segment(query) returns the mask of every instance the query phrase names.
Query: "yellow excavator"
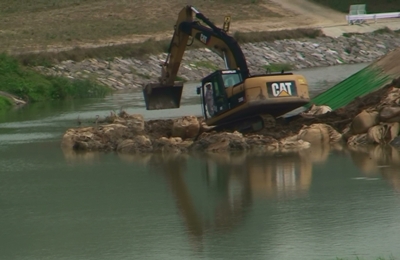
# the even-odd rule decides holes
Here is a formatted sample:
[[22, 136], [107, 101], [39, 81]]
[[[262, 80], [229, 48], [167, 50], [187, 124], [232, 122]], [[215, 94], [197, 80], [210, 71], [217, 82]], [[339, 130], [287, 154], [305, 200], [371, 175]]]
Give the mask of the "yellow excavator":
[[187, 5], [180, 12], [174, 28], [174, 32], [165, 62], [161, 66], [161, 76], [158, 83], [150, 83], [144, 86], [143, 92], [147, 110], [179, 108], [184, 83], [175, 81], [185, 50], [194, 40], [198, 41], [221, 57], [225, 64], [226, 68], [214, 72], [202, 79], [201, 86], [197, 88], [197, 94], [201, 95], [203, 113], [207, 125], [225, 128], [235, 128], [235, 130], [260, 130], [264, 125], [265, 119], [264, 115], [269, 115], [275, 118], [306, 104], [310, 101], [307, 82], [304, 76], [291, 73], [269, 73], [262, 75], [250, 75], [245, 57], [237, 41], [225, 31], [215, 25], [206, 17], [192, 6]]

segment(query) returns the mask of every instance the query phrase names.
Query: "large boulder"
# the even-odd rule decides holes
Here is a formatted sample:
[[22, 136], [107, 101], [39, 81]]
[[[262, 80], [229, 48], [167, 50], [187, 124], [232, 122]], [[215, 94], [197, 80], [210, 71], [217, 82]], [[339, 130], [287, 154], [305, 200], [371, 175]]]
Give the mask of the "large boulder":
[[131, 134], [130, 130], [127, 126], [120, 124], [108, 124], [110, 125], [105, 125], [97, 127], [95, 130], [97, 134], [107, 139], [107, 141], [113, 142], [117, 142], [121, 139], [123, 139], [130, 136]]
[[200, 128], [200, 124], [196, 116], [184, 116], [184, 117], [176, 119], [173, 124], [172, 129], [172, 137], [179, 137], [183, 139], [190, 138], [195, 138], [199, 133]]
[[153, 139], [157, 139], [163, 137], [169, 137], [172, 135], [172, 131], [174, 120], [170, 119], [166, 119], [162, 120], [158, 120], [150, 120], [145, 122], [145, 130], [146, 134], [150, 136]]
[[298, 151], [302, 150], [307, 149], [311, 146], [311, 143], [300, 139], [299, 140], [297, 136], [294, 136], [286, 138], [280, 140], [279, 143], [279, 150], [282, 152], [289, 152]]
[[393, 105], [396, 106], [400, 105], [400, 89], [394, 87], [390, 89], [388, 94], [387, 95], [381, 102], [382, 105], [393, 106]]
[[144, 126], [144, 121], [142, 116], [134, 116], [125, 118], [116, 117], [113, 119], [113, 123], [104, 125], [99, 125], [95, 127], [86, 127], [67, 130], [62, 139], [62, 147], [64, 148], [78, 150], [115, 150], [118, 143], [120, 143], [122, 140], [131, 139], [139, 133], [143, 132]]
[[130, 131], [131, 132], [137, 134], [143, 134], [145, 127], [145, 122], [143, 116], [139, 114], [127, 115], [129, 114], [124, 114], [123, 113], [124, 117], [115, 117], [111, 123], [114, 124], [120, 124], [128, 127]]
[[143, 153], [152, 152], [153, 148], [151, 140], [146, 136], [142, 135], [138, 135], [131, 139], [126, 139], [120, 142], [117, 147], [117, 151], [121, 153]]
[[377, 125], [379, 122], [379, 115], [378, 111], [370, 111], [364, 110], [356, 116], [353, 120], [351, 126], [351, 130], [354, 135], [366, 133], [370, 127]]
[[250, 135], [246, 137], [245, 136], [245, 141], [248, 145], [250, 150], [257, 151], [261, 152], [274, 151], [279, 149], [279, 144], [278, 140], [274, 139], [274, 138], [261, 135]]
[[349, 146], [353, 146], [364, 145], [368, 144], [368, 140], [367, 135], [365, 132], [364, 134], [360, 134], [351, 136], [347, 139], [347, 143]]
[[317, 144], [319, 145], [324, 144], [335, 143], [341, 140], [342, 139], [342, 135], [335, 130], [334, 128], [329, 125], [325, 124], [313, 124], [309, 126], [304, 126], [299, 132], [297, 138], [301, 140], [305, 141], [313, 145], [313, 144]]
[[372, 144], [383, 144], [390, 143], [394, 138], [398, 136], [399, 130], [399, 123], [390, 123], [388, 124], [380, 124], [372, 127], [368, 130], [367, 137], [368, 142]]
[[400, 107], [384, 107], [380, 110], [379, 114], [379, 118], [381, 122], [400, 122]]
[[99, 136], [93, 127], [86, 127], [84, 128], [72, 129], [68, 129], [62, 138], [61, 145], [63, 149], [80, 150], [90, 151], [93, 150], [103, 150], [107, 148], [103, 141], [100, 135]]

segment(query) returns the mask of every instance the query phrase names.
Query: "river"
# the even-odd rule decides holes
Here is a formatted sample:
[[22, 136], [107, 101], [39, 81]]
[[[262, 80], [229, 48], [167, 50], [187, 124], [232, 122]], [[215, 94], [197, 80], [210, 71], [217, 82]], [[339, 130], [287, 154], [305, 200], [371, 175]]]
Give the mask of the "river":
[[[214, 155], [194, 154], [181, 156], [165, 155], [130, 156], [111, 153], [92, 153], [76, 154], [60, 149], [60, 140], [65, 130], [76, 126], [77, 117], [86, 125], [90, 125], [96, 115], [104, 115], [121, 107], [131, 113], [142, 113], [146, 119], [172, 117], [190, 114], [200, 114], [199, 101], [194, 88], [186, 87], [181, 109], [161, 111], [146, 111], [140, 92], [116, 93], [103, 99], [59, 101], [36, 104], [0, 115], [0, 259], [9, 260], [63, 259], [67, 260], [108, 259], [292, 259], [299, 260], [349, 258], [375, 259], [382, 257], [400, 256], [400, 206], [400, 178], [398, 171], [400, 154], [397, 150], [387, 147], [354, 152], [340, 147], [322, 147], [295, 153], [279, 154], [220, 154]], [[364, 64], [300, 70], [308, 79], [312, 96], [363, 68]]]

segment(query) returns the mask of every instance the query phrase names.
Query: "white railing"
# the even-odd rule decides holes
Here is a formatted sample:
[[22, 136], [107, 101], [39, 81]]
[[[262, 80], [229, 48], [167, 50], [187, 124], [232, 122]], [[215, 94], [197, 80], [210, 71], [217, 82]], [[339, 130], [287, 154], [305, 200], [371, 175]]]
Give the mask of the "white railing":
[[400, 12], [391, 12], [390, 13], [386, 13], [366, 14], [360, 14], [350, 15], [346, 15], [346, 19], [348, 22], [348, 24], [360, 23], [364, 21], [365, 20], [375, 20], [375, 23], [377, 19], [390, 18], [400, 18]]

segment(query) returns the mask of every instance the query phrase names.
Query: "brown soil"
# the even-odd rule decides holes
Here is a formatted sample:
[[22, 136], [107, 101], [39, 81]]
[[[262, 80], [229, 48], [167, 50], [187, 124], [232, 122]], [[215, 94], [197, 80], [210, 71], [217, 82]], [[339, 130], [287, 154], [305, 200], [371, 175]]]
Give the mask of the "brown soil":
[[[172, 29], [178, 13], [186, 3], [179, 0], [163, 1], [148, 0], [130, 1], [87, 0], [83, 1], [68, 0], [56, 1], [43, 1], [34, 5], [21, 5], [16, 1], [7, 0], [0, 4], [0, 39], [2, 43], [0, 51], [18, 52], [43, 50], [50, 51], [66, 50], [75, 47], [95, 47], [113, 44], [144, 42], [147, 38], [167, 39], [171, 37]], [[264, 31], [313, 27], [329, 26], [346, 23], [344, 15], [333, 10], [305, 0], [292, 1], [288, 0], [241, 1], [237, 0], [232, 0], [228, 2], [220, 0], [207, 1], [199, 0], [193, 0], [189, 2], [211, 19], [216, 25], [221, 26], [225, 15], [232, 15], [231, 32], [240, 31]], [[24, 17], [23, 22], [20, 17]]]
[[400, 49], [395, 49], [378, 60], [373, 64], [375, 66], [381, 69], [386, 75], [390, 75], [397, 78], [400, 73], [400, 62], [399, 64], [400, 56]]
[[145, 127], [145, 131], [150, 137], [154, 139], [158, 139], [162, 137], [170, 137], [172, 132], [173, 120], [171, 119], [167, 119], [169, 120], [150, 120], [146, 122]]

